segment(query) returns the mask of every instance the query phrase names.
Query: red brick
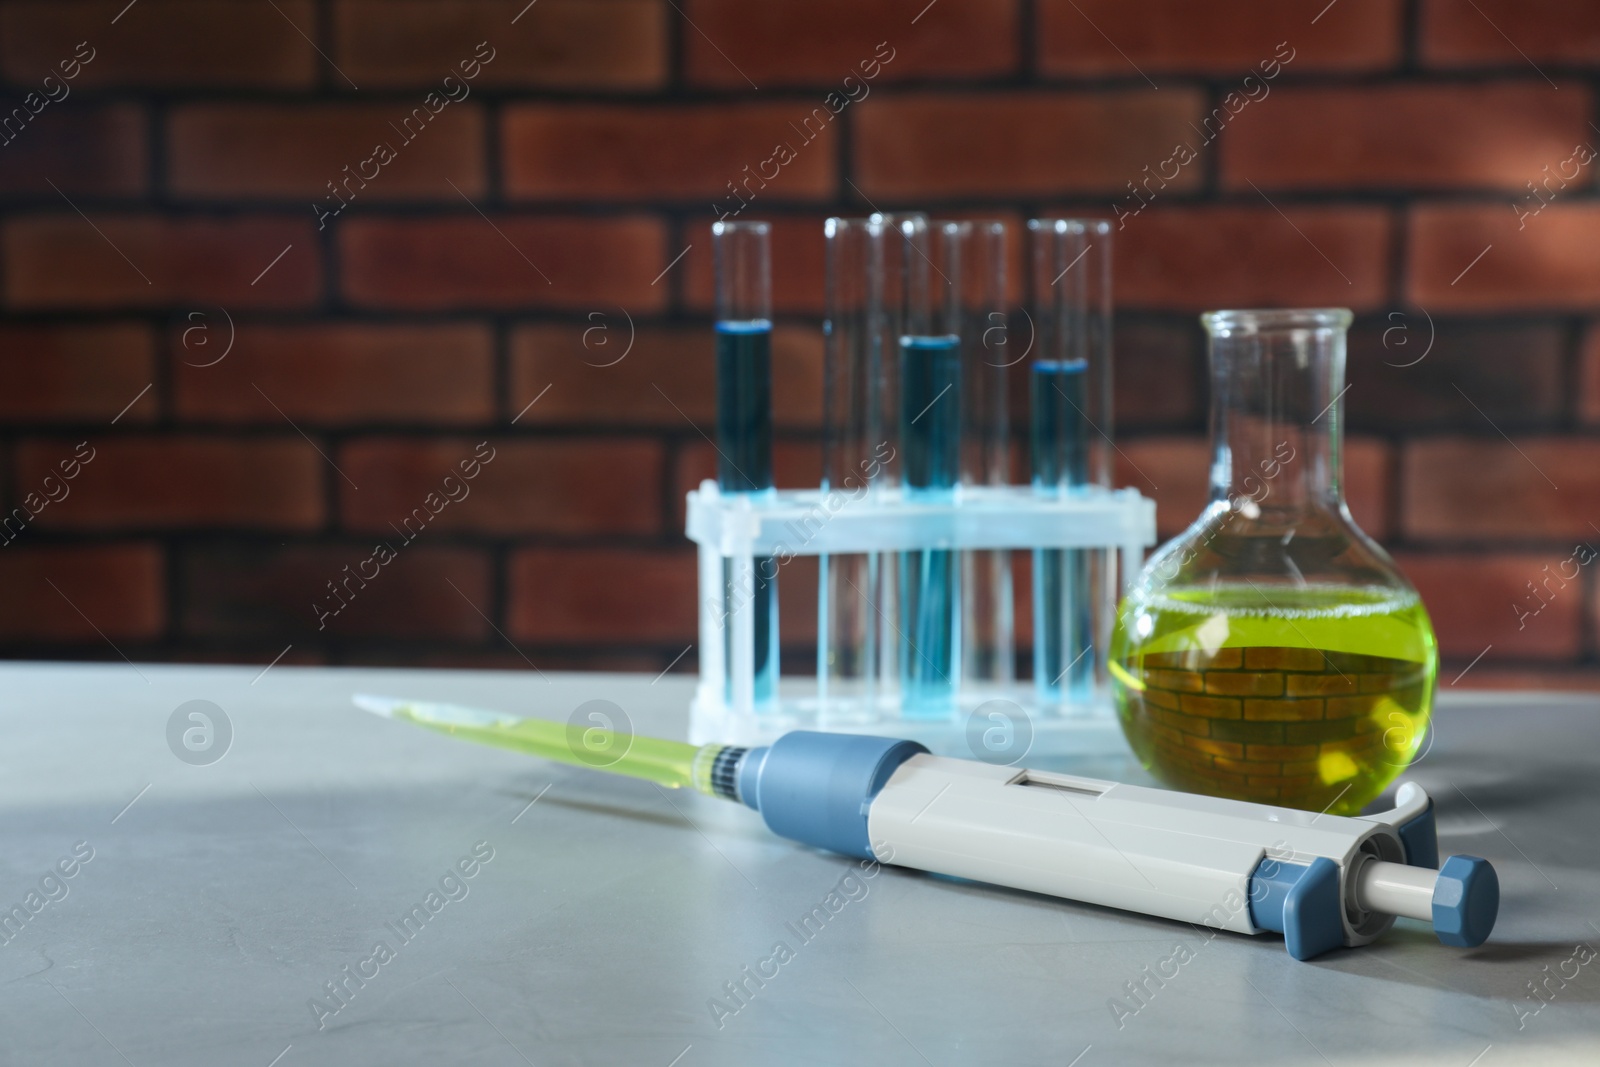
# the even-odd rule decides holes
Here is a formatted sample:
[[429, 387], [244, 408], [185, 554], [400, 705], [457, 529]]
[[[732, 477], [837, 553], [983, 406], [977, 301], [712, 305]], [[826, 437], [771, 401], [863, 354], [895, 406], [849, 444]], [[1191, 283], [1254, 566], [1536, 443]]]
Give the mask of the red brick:
[[[1200, 347], [1200, 331], [1193, 322], [1179, 325], [1118, 321], [1114, 329], [1115, 364], [1113, 374], [1113, 437], [1119, 429], [1188, 427], [1198, 424], [1204, 413], [1202, 386], [1203, 357]], [[1025, 398], [1014, 398], [1012, 410], [1017, 418], [1027, 411]]]
[[1332, 708], [1326, 708], [1322, 699], [1245, 699], [1244, 704], [1244, 718], [1249, 720], [1270, 721], [1309, 721], [1323, 719], [1327, 715], [1332, 716]]
[[1032, 567], [1032, 553], [1027, 551], [1015, 551], [1010, 553], [1010, 563], [1012, 574], [1013, 600], [1013, 639], [1016, 648], [1026, 654], [1031, 654], [1033, 634]]
[[1133, 78], [1173, 71], [1219, 74], [1261, 72], [1263, 63], [1273, 59], [1281, 42], [1288, 42], [1290, 61], [1281, 68], [1296, 74], [1315, 71], [1366, 71], [1392, 68], [1402, 54], [1400, 0], [1341, 0], [1311, 25], [1315, 12], [1276, 0], [1222, 0], [1200, 5], [1178, 0], [1150, 0], [1136, 5], [1110, 0], [1038, 0], [1040, 67], [1046, 74], [1071, 77], [1124, 76]]
[[[1205, 693], [1228, 696], [1280, 697], [1285, 695], [1285, 682], [1283, 674], [1270, 673], [1222, 671], [1214, 671], [1205, 673]], [[1290, 691], [1289, 696], [1302, 695]]]
[[223, 357], [228, 340], [227, 325], [220, 318], [192, 320], [174, 330], [171, 341], [174, 404], [179, 417], [191, 420], [281, 425], [286, 416], [299, 424], [351, 425], [364, 423], [453, 424], [489, 421], [494, 415], [492, 339], [488, 328], [477, 325], [429, 325], [327, 324], [280, 326], [244, 322], [235, 325], [233, 350]]
[[1242, 758], [1244, 754], [1244, 746], [1236, 742], [1216, 741], [1194, 737], [1187, 737], [1177, 742], [1191, 750], [1229, 758]]
[[786, 649], [800, 647], [801, 651], [811, 653], [803, 673], [815, 679], [815, 655], [818, 626], [819, 563], [817, 556], [794, 556], [786, 563], [781, 563], [776, 582], [779, 611], [780, 645]]
[[1119, 306], [1193, 310], [1217, 308], [1346, 306], [1361, 310], [1385, 303], [1391, 227], [1386, 211], [1363, 207], [1287, 207], [1281, 213], [1265, 202], [1258, 207], [1149, 208], [1122, 217], [1115, 260], [1115, 282]]
[[[94, 454], [72, 483], [70, 496], [39, 514], [40, 528], [90, 530], [141, 528], [236, 528], [260, 530], [301, 530], [314, 528], [322, 522], [322, 483], [326, 462], [309, 443], [298, 437], [235, 440], [196, 436], [159, 438], [90, 438]], [[76, 442], [69, 439], [25, 440], [16, 449], [17, 488], [35, 487], [74, 451]]]
[[[1180, 705], [1184, 713], [1211, 718], [1241, 718], [1241, 700], [1234, 698], [1210, 697], [1184, 693], [1180, 699]], [[1169, 672], [1149, 672], [1153, 675], [1165, 674]], [[1250, 704], [1267, 703], [1262, 701], [1249, 701]]]
[[[1208, 444], [1199, 438], [1156, 437], [1120, 441], [1115, 464], [1115, 482], [1135, 489], [1157, 501], [1158, 531], [1163, 540], [1180, 532], [1194, 520], [1209, 500], [1209, 472], [1211, 455]], [[1390, 447], [1379, 440], [1355, 438], [1344, 442], [1344, 490], [1353, 517], [1362, 530], [1379, 540], [1389, 535]]]
[[[76, 213], [34, 216], [6, 222], [3, 234], [6, 303], [18, 309], [194, 306], [201, 303], [236, 307], [283, 307], [309, 304], [321, 288], [321, 265], [311, 221], [273, 218], [213, 219], [91, 214], [93, 227]], [[291, 245], [295, 246], [274, 265], [272, 261]]]
[[1503, 539], [1512, 540], [1585, 538], [1596, 537], [1592, 502], [1600, 497], [1600, 441], [1559, 437], [1506, 439], [1487, 435], [1480, 438], [1444, 437], [1415, 440], [1406, 445], [1403, 467], [1403, 526], [1407, 537], [1423, 539]]
[[[661, 485], [664, 463], [660, 444], [647, 440], [601, 439], [520, 441], [499, 439], [488, 442], [493, 459], [480, 464], [476, 478], [463, 480], [459, 464], [472, 460], [482, 439], [445, 440], [361, 439], [341, 448], [337, 461], [361, 490], [342, 491], [341, 518], [347, 529], [384, 533], [420, 508], [427, 517], [426, 496], [437, 493], [440, 510], [425, 529], [462, 530], [500, 534], [546, 533], [580, 535], [603, 533], [655, 534], [661, 530]], [[454, 474], [457, 488], [441, 487], [444, 477]], [[468, 494], [456, 501], [447, 500], [446, 493]]]
[[1421, 0], [1421, 53], [1426, 62], [1437, 67], [1502, 66], [1524, 71], [1530, 63], [1559, 64], [1588, 64], [1600, 59], [1600, 10], [1586, 0], [1474, 0], [1470, 5], [1447, 0]]
[[1159, 689], [1170, 689], [1179, 693], [1205, 693], [1205, 676], [1197, 670], [1150, 670], [1143, 676], [1149, 685]]
[[[771, 219], [772, 297], [775, 311], [820, 315], [825, 312], [825, 268], [826, 246], [824, 231], [825, 215], [796, 217], [786, 216]], [[684, 301], [691, 309], [711, 313], [714, 309], [714, 265], [710, 250], [710, 221], [709, 217], [692, 222], [685, 235], [685, 242], [696, 246], [673, 271], [683, 271]]]
[[[1567, 330], [1556, 323], [1494, 323], [1433, 321], [1419, 310], [1391, 311], [1351, 330], [1347, 377], [1352, 386], [1345, 396], [1346, 426], [1406, 433], [1444, 426], [1482, 427], [1485, 414], [1503, 427], [1537, 425], [1560, 419], [1569, 393], [1566, 365]], [[1475, 411], [1465, 397], [1471, 397], [1484, 414]]]
[[1210, 449], [1205, 439], [1189, 437], [1153, 437], [1120, 440], [1115, 458], [1114, 480], [1118, 486], [1130, 487], [1157, 501], [1158, 535], [1165, 539], [1186, 528], [1204, 507], [1209, 496]]
[[865, 82], [868, 95], [876, 84], [920, 78], [948, 80], [1006, 74], [1016, 69], [1018, 19], [1015, 0], [943, 0], [930, 10], [925, 0], [885, 0], [868, 6], [846, 0], [813, 0], [807, 3], [771, 3], [754, 5], [735, 0], [690, 0], [683, 8], [692, 28], [685, 32], [687, 77], [694, 84], [743, 90], [753, 81], [764, 89], [782, 85], [811, 85], [844, 91], [844, 78], [855, 77], [849, 88], [863, 100], [856, 82]]
[[[712, 330], [708, 327], [637, 327], [630, 348], [628, 320], [614, 313], [570, 325], [542, 325], [519, 328], [512, 337], [510, 408], [513, 416], [530, 404], [518, 425], [582, 425], [655, 426], [694, 433], [692, 426], [714, 435], [715, 373]], [[773, 418], [778, 426], [814, 429], [820, 425], [822, 393], [822, 338], [814, 328], [778, 327], [773, 338]]]
[[1367, 438], [1351, 438], [1346, 440], [1344, 452], [1344, 489], [1349, 509], [1358, 526], [1371, 537], [1381, 540], [1390, 536], [1394, 531], [1390, 500], [1394, 481], [1393, 450], [1382, 440]]
[[317, 21], [312, 0], [278, 0], [272, 5], [246, 0], [140, 0], [111, 24], [127, 0], [17, 0], [0, 7], [0, 66], [9, 81], [32, 83], [57, 70], [58, 62], [71, 58], [78, 43], [87, 40], [96, 51], [72, 84], [77, 88], [134, 86], [304, 88], [314, 85], [320, 61], [308, 37], [317, 37]]
[[[1193, 90], [1174, 88], [1158, 95], [1144, 91], [1078, 95], [1043, 93], [964, 96], [923, 94], [868, 100], [856, 115], [852, 148], [861, 192], [869, 198], [900, 199], [918, 197], [990, 196], [998, 194], [1056, 196], [1067, 192], [1116, 191], [1171, 155], [1176, 142], [1194, 136], [1188, 123], [1200, 120], [1203, 98]], [[1170, 184], [1177, 189], [1196, 188], [1201, 180], [1199, 167], [1190, 165]]]
[[[1397, 561], [1421, 594], [1439, 638], [1441, 655], [1459, 660], [1469, 660], [1493, 645], [1483, 664], [1505, 657], [1551, 660], [1575, 657], [1580, 648], [1579, 625], [1585, 602], [1579, 581], [1544, 597], [1548, 603], [1534, 615], [1540, 604], [1526, 584], [1542, 580], [1546, 563], [1554, 570], [1568, 556], [1567, 551], [1536, 555], [1466, 553], [1439, 555], [1401, 554]], [[1440, 678], [1443, 689], [1453, 674]], [[1518, 614], [1518, 604], [1527, 615]]]
[[658, 0], [541, 0], [524, 11], [513, 28], [503, 0], [455, 0], [447, 4], [429, 0], [341, 0], [334, 7], [333, 33], [335, 61], [359, 84], [366, 86], [433, 86], [475, 54], [479, 43], [487, 41], [493, 50], [490, 63], [481, 66], [475, 85], [589, 89], [649, 89], [663, 85], [667, 74], [667, 7]]
[[625, 307], [633, 315], [663, 307], [668, 287], [651, 282], [669, 263], [662, 224], [650, 218], [595, 219], [500, 216], [492, 224], [474, 214], [457, 218], [414, 220], [353, 218], [342, 225], [339, 235], [345, 293], [355, 303], [381, 308], [411, 310], [419, 309], [560, 307], [616, 313]]
[[116, 656], [115, 650], [105, 647], [106, 640], [136, 640], [157, 638], [165, 627], [165, 580], [161, 549], [149, 544], [38, 547], [20, 544], [0, 550], [0, 639], [31, 643], [52, 641], [75, 642], [105, 648], [107, 655]]
[[780, 428], [820, 429], [823, 417], [824, 383], [824, 367], [823, 339], [815, 330], [779, 327], [774, 330], [772, 375], [773, 381], [773, 415], [775, 425]]
[[[802, 128], [801, 121], [813, 111], [803, 102], [777, 104], [683, 105], [649, 109], [619, 105], [526, 105], [509, 108], [504, 117], [505, 184], [509, 196], [526, 199], [590, 200], [683, 199], [724, 201], [729, 211], [740, 207], [730, 183], [741, 190], [744, 200], [786, 201], [830, 197], [836, 192], [837, 127], [826, 107], [812, 128]], [[793, 155], [785, 165], [772, 158], [783, 144]]]
[[[685, 495], [707, 479], [716, 480], [719, 455], [710, 443], [697, 437], [679, 450], [673, 470], [674, 486], [672, 497], [675, 509], [672, 520], [674, 534], [682, 531], [685, 518]], [[818, 443], [778, 440], [773, 446], [773, 474], [776, 487], [787, 489], [817, 489], [821, 480], [821, 449]]]
[[[0, 419], [11, 422], [108, 422], [119, 415], [155, 378], [154, 342], [149, 328], [133, 323], [41, 325], [6, 324], [0, 327]], [[155, 398], [147, 392], [118, 422], [126, 424], [148, 421], [155, 414]]]
[[696, 560], [692, 550], [574, 549], [530, 549], [513, 554], [509, 570], [508, 634], [514, 639], [571, 645], [587, 643], [613, 646], [656, 641], [683, 644], [696, 641], [698, 624]]
[[1260, 670], [1311, 671], [1322, 672], [1331, 662], [1323, 651], [1307, 648], [1267, 648], [1257, 647], [1244, 650], [1244, 667], [1249, 670]]
[[29, 193], [57, 195], [52, 182], [64, 193], [106, 196], [133, 195], [145, 191], [148, 165], [146, 151], [146, 120], [141, 108], [129, 104], [85, 105], [74, 102], [49, 105], [22, 127], [8, 126], [0, 134], [0, 193]]
[[[168, 181], [176, 195], [203, 198], [281, 197], [307, 201], [330, 213], [340, 212], [342, 203], [413, 198], [456, 199], [451, 181], [465, 194], [479, 196], [485, 188], [485, 117], [476, 103], [450, 103], [435, 116], [419, 99], [413, 104], [321, 104], [311, 107], [268, 105], [198, 105], [177, 109], [170, 119], [168, 138]], [[394, 158], [380, 167], [376, 158], [380, 146], [388, 148]]]
[[180, 562], [184, 600], [181, 627], [191, 641], [235, 640], [290, 641], [340, 640], [355, 637], [452, 640], [497, 639], [484, 616], [494, 609], [488, 555], [477, 550], [403, 545], [392, 534], [388, 542], [395, 555], [380, 566], [373, 558], [376, 544], [362, 541], [312, 547], [209, 548], [189, 553]]
[[1261, 106], [1244, 109], [1228, 127], [1228, 136], [1221, 139], [1221, 180], [1225, 187], [1250, 192], [1252, 183], [1263, 189], [1415, 188], [1420, 189], [1497, 188], [1527, 193], [1527, 183], [1541, 178], [1544, 165], [1554, 168], [1574, 154], [1574, 146], [1591, 138], [1587, 120], [1592, 108], [1591, 95], [1574, 83], [1555, 93], [1541, 80], [1470, 85], [1418, 85], [1359, 88], [1284, 87], [1277, 90]]
[[1600, 260], [1592, 254], [1600, 235], [1600, 204], [1557, 202], [1544, 207], [1537, 215], [1519, 220], [1516, 205], [1444, 205], [1413, 208], [1409, 230], [1411, 265], [1407, 288], [1409, 301], [1436, 312], [1584, 308], [1600, 303]]
[[[774, 443], [773, 461], [774, 482], [778, 488], [791, 489], [807, 488], [815, 489], [820, 485], [821, 465], [821, 448], [818, 442], [780, 440]], [[680, 449], [674, 474], [678, 497], [699, 486], [703, 480], [717, 478], [718, 453], [709, 442], [697, 438]]]

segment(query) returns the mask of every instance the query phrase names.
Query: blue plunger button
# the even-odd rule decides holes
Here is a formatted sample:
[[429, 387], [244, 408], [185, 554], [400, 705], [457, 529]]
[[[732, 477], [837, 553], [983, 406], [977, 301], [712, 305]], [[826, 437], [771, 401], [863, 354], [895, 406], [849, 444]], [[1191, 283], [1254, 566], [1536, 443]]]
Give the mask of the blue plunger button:
[[1432, 899], [1432, 916], [1435, 933], [1443, 944], [1459, 947], [1477, 947], [1487, 939], [1495, 924], [1499, 902], [1499, 887], [1497, 874], [1489, 862], [1477, 857], [1458, 855], [1448, 858], [1440, 868]]

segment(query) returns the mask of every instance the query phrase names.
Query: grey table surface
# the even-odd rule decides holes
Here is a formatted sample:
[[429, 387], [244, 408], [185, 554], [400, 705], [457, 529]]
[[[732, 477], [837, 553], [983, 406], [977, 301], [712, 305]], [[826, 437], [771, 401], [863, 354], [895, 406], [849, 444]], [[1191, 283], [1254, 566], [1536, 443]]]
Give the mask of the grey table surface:
[[[1276, 937], [1204, 936], [1186, 925], [886, 868], [869, 878], [853, 864], [770, 836], [754, 813], [732, 804], [457, 742], [351, 709], [354, 690], [455, 701], [562, 719], [590, 698], [621, 705], [639, 733], [682, 736], [691, 684], [682, 677], [386, 670], [19, 664], [0, 667], [0, 907], [22, 906], [0, 945], [0, 1056], [9, 1064], [247, 1065], [422, 1063], [505, 1065], [905, 1064], [1426, 1063], [1453, 1067], [1600, 1062], [1600, 892], [1600, 703], [1589, 697], [1446, 694], [1436, 721], [1435, 744], [1411, 773], [1438, 797], [1442, 850], [1490, 857], [1503, 883], [1501, 918], [1490, 943], [1472, 952], [1449, 949], [1408, 919], [1375, 945], [1297, 964]], [[179, 705], [198, 698], [220, 706], [232, 731], [221, 759], [202, 765], [178, 759], [167, 725]], [[1191, 957], [1139, 1004], [1125, 988], [1183, 944]], [[808, 942], [788, 927], [838, 888], [845, 903]], [[736, 1001], [727, 992], [783, 941], [790, 948], [774, 974]], [[397, 934], [395, 925], [419, 903], [429, 919]], [[1135, 766], [1077, 768], [1143, 780]], [[192, 761], [223, 752], [221, 729]], [[473, 878], [446, 878], [462, 859]]]

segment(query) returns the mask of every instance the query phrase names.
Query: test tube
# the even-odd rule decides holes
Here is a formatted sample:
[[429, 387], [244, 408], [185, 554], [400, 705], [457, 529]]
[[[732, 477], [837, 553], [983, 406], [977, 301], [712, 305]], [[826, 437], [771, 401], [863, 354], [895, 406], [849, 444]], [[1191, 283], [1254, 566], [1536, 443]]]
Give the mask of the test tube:
[[[716, 435], [719, 489], [725, 493], [772, 494], [772, 440], [770, 225], [763, 221], [724, 222], [712, 223], [716, 302]], [[749, 612], [749, 659], [756, 710], [770, 710], [775, 697], [778, 670], [777, 559], [763, 557], [744, 567], [742, 561], [724, 559], [727, 700], [737, 706], [741, 699], [734, 682], [741, 674], [746, 655], [743, 627], [736, 624], [742, 610]]]
[[[962, 443], [960, 480], [964, 492], [969, 487], [997, 487], [1009, 484], [1011, 443], [1008, 396], [1013, 366], [1022, 358], [1023, 345], [1010, 345], [1007, 304], [1007, 225], [995, 219], [947, 224], [947, 232], [959, 241], [962, 387]], [[961, 552], [961, 679], [963, 687], [1005, 691], [1014, 680], [1014, 617], [1011, 554], [1008, 550], [978, 549]]]
[[[920, 217], [877, 214], [864, 218], [829, 218], [826, 223], [826, 317], [824, 327], [824, 414], [822, 491], [816, 514], [807, 516], [803, 523], [824, 522], [839, 510], [878, 497], [897, 481], [899, 464], [893, 394], [901, 306], [898, 297], [903, 280], [899, 219]], [[867, 551], [820, 556], [818, 646], [819, 717], [825, 725], [875, 722], [898, 689], [898, 654], [894, 617], [898, 557], [896, 553]]]
[[[1037, 334], [1029, 378], [1030, 412], [1030, 466], [1034, 491], [1050, 497], [1065, 497], [1110, 484], [1110, 436], [1111, 225], [1105, 220], [1046, 218], [1029, 221], [1033, 252], [1033, 319]], [[1034, 670], [1036, 691], [1042, 704], [1086, 705], [1102, 672], [1112, 610], [1113, 560], [1104, 549], [1039, 549], [1033, 552]]]
[[[897, 359], [897, 416], [901, 455], [900, 480], [907, 500], [952, 503], [959, 475], [962, 391], [961, 338], [961, 243], [958, 223], [943, 223], [931, 228], [923, 218], [900, 221], [901, 288], [898, 296], [903, 312]], [[959, 675], [959, 552], [947, 548], [903, 550], [899, 559], [899, 626], [902, 717], [910, 719], [939, 719], [954, 716]]]
[[[823, 457], [819, 523], [873, 491], [878, 469], [873, 462], [873, 435], [880, 420], [875, 418], [876, 328], [882, 316], [881, 279], [874, 279], [878, 239], [870, 232], [867, 218], [833, 218], [825, 221], [825, 277]], [[870, 722], [875, 720], [879, 645], [877, 638], [880, 561], [879, 553], [823, 554], [819, 560], [818, 666], [819, 716], [824, 723]]]

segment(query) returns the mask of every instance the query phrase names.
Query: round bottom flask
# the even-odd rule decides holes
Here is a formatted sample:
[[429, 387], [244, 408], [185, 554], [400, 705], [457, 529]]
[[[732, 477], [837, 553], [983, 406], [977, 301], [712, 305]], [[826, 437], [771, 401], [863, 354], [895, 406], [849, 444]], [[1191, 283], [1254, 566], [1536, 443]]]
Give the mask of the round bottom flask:
[[1213, 453], [1210, 502], [1187, 530], [1153, 554], [1119, 608], [1109, 659], [1114, 698], [1126, 736], [1144, 766], [1173, 788], [1337, 814], [1356, 813], [1373, 800], [1405, 768], [1423, 744], [1433, 701], [1438, 659], [1433, 629], [1419, 597], [1383, 550], [1355, 525], [1345, 505], [1341, 483], [1342, 406], [1347, 309], [1224, 311], [1205, 314], [1213, 387], [1211, 422]]

